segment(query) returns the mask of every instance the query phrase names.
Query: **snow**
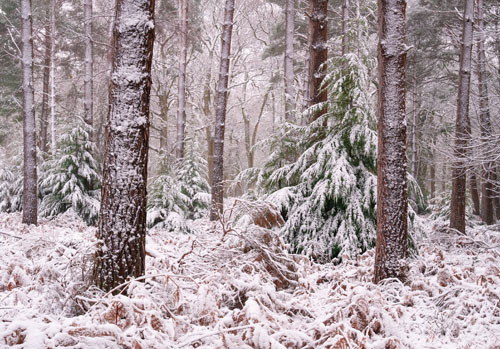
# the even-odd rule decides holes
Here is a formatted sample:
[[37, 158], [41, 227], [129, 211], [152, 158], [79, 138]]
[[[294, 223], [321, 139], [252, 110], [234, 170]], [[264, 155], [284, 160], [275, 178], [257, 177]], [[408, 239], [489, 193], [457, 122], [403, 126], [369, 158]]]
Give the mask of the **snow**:
[[[419, 255], [409, 260], [409, 283], [390, 280], [377, 284], [372, 283], [374, 249], [356, 258], [344, 257], [341, 265], [315, 264], [302, 256], [287, 254], [279, 240], [265, 238], [274, 235], [272, 231], [249, 224], [239, 224], [226, 217], [225, 227], [203, 220], [187, 221], [194, 233], [184, 234], [157, 229], [149, 231], [146, 249], [148, 256], [146, 263], [147, 275], [140, 280], [130, 280], [125, 294], [114, 296], [102, 293], [89, 284], [95, 240], [95, 228], [89, 228], [74, 214], [69, 212], [50, 221], [41, 218], [39, 226], [22, 225], [20, 213], [0, 213], [0, 344], [27, 348], [60, 347], [89, 348], [116, 348], [131, 347], [154, 348], [315, 348], [340, 347], [362, 348], [493, 348], [500, 345], [500, 227], [475, 226], [465, 235], [451, 235], [443, 233], [444, 222], [426, 220], [427, 237], [417, 237]], [[279, 270], [288, 272], [298, 282], [287, 284], [280, 282]]]

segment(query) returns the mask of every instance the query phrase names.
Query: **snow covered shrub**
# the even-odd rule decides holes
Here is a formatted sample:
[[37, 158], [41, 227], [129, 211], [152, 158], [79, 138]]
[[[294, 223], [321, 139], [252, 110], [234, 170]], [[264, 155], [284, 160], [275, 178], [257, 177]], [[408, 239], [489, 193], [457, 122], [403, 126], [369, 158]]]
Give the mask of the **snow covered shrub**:
[[190, 219], [197, 219], [203, 217], [208, 211], [211, 199], [210, 192], [210, 186], [207, 179], [208, 168], [206, 160], [202, 157], [197, 138], [193, 138], [186, 141], [185, 157], [180, 161], [176, 175], [178, 179], [181, 188], [181, 192], [189, 199], [188, 211], [186, 217]]
[[[161, 164], [160, 169], [161, 174], [154, 179], [148, 189], [148, 226], [152, 227], [160, 224], [161, 228], [176, 229], [180, 227], [180, 219], [194, 219], [201, 218], [207, 211], [210, 204], [209, 185], [206, 178], [207, 168], [205, 160], [201, 157], [200, 152], [195, 141], [190, 139], [186, 143], [186, 153], [184, 158], [178, 161], [164, 157]], [[174, 166], [169, 166], [172, 162]]]
[[7, 212], [9, 213], [23, 210], [22, 209], [23, 181], [23, 167], [22, 156], [15, 156], [14, 162], [15, 164], [9, 168], [6, 162], [2, 159], [0, 159], [0, 212]]
[[[374, 246], [376, 231], [376, 149], [377, 139], [372, 104], [369, 99], [369, 93], [374, 90], [370, 84], [367, 65], [356, 55], [350, 54], [343, 57], [333, 59], [328, 62], [329, 72], [323, 84], [328, 91], [327, 113], [305, 126], [298, 126], [287, 124], [272, 142], [279, 143], [261, 174], [258, 183], [261, 187], [272, 192], [266, 199], [279, 207], [286, 222], [281, 232], [294, 253], [304, 253], [319, 261], [325, 262], [343, 254], [357, 255]], [[318, 105], [309, 109], [308, 113], [314, 113], [322, 107]], [[298, 159], [287, 164], [284, 159]]]
[[100, 191], [101, 175], [96, 161], [93, 156], [96, 152], [95, 145], [90, 139], [90, 129], [82, 120], [78, 120], [77, 124], [60, 138], [57, 151], [55, 157], [46, 161], [43, 165], [39, 180], [39, 190], [42, 197], [40, 208], [41, 215], [48, 217], [54, 217], [72, 208], [88, 225], [93, 225], [97, 222], [100, 205]]

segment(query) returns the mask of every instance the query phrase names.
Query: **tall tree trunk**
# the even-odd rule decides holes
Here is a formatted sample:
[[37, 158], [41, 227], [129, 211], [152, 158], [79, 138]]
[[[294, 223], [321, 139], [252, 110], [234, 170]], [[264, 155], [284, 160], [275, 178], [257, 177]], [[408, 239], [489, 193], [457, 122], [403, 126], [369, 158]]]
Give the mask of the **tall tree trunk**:
[[51, 26], [51, 47], [50, 51], [51, 55], [50, 62], [50, 115], [51, 137], [51, 144], [50, 149], [53, 155], [56, 151], [56, 139], [55, 114], [56, 110], [55, 95], [55, 34], [56, 36], [55, 27], [55, 10], [56, 0], [50, 0]]
[[102, 199], [97, 236], [101, 243], [97, 250], [95, 270], [96, 285], [108, 291], [123, 283], [130, 277], [139, 277], [145, 273], [146, 206], [147, 162], [149, 135], [149, 111], [151, 80], [151, 65], [153, 52], [154, 30], [154, 0], [118, 0], [116, 6], [116, 17], [113, 35], [113, 54], [108, 121], [106, 128], [102, 194]]
[[342, 0], [342, 25], [341, 29], [342, 33], [342, 40], [341, 55], [343, 56], [347, 53], [348, 49], [347, 26], [349, 19], [349, 0]]
[[469, 119], [469, 103], [471, 68], [472, 45], [473, 35], [473, 10], [474, 0], [466, 0], [465, 4], [463, 20], [462, 41], [460, 53], [460, 65], [457, 103], [456, 124], [454, 154], [455, 158], [452, 173], [452, 187], [450, 217], [450, 228], [455, 229], [464, 234], [465, 232], [466, 183], [467, 147], [469, 143], [470, 134], [468, 129]]
[[378, 160], [377, 164], [378, 172], [377, 199], [377, 233], [374, 280], [377, 283], [383, 279], [393, 277], [404, 281], [406, 277], [406, 268], [404, 259], [408, 256], [407, 245], [408, 233], [407, 212], [408, 208], [407, 191], [406, 131], [405, 116], [405, 67], [406, 61], [405, 26], [406, 0], [378, 0], [378, 31], [379, 35], [378, 54], [378, 71], [379, 77], [378, 100]]
[[292, 121], [294, 118], [293, 114], [294, 108], [295, 93], [294, 88], [294, 42], [295, 20], [295, 0], [286, 0], [285, 19], [285, 42], [284, 73], [285, 95], [285, 121]]
[[[309, 37], [308, 36], [309, 49], [309, 107], [327, 101], [327, 93], [326, 89], [322, 89], [321, 85], [326, 73], [327, 47], [327, 10], [328, 0], [310, 0], [309, 17], [308, 25]], [[326, 106], [312, 116], [312, 121], [317, 119], [326, 112]]]
[[40, 121], [40, 149], [42, 153], [46, 153], [48, 149], [48, 125], [49, 103], [49, 84], [50, 76], [51, 54], [51, 44], [52, 38], [50, 14], [50, 10], [48, 7], [46, 12], [47, 16], [44, 31], [45, 29], [44, 44], [45, 48], [44, 57], [43, 73], [42, 102], [42, 107]]
[[433, 151], [432, 156], [432, 161], [430, 164], [430, 197], [431, 199], [435, 197], [436, 187], [436, 172], [435, 155]]
[[[92, 0], [85, 0], [84, 9], [85, 7], [85, 71], [84, 88], [85, 92], [84, 103], [84, 120], [92, 129], [93, 125], [93, 54], [92, 31]], [[91, 132], [91, 140], [94, 138]]]
[[23, 213], [22, 222], [28, 224], [37, 224], [37, 215], [38, 211], [37, 204], [37, 172], [36, 149], [36, 131], [34, 105], [33, 74], [33, 51], [32, 28], [31, 0], [21, 0], [21, 11], [22, 27], [21, 31], [22, 51], [22, 79], [23, 101], [23, 139], [24, 161], [23, 200]]
[[186, 76], [187, 54], [188, 15], [188, 6], [189, 0], [179, 0], [179, 59], [178, 94], [178, 104], [177, 127], [176, 156], [179, 159], [184, 156], [185, 140], [185, 126], [186, 122], [185, 101], [185, 86]]
[[484, 165], [483, 172], [481, 206], [481, 217], [484, 223], [490, 225], [495, 222], [495, 217], [493, 199], [495, 195], [494, 190], [494, 180], [496, 168], [495, 162], [490, 160], [494, 155], [494, 150], [491, 145], [492, 141], [492, 128], [489, 107], [489, 101], [487, 79], [487, 73], [485, 47], [485, 40], [484, 29], [485, 31], [483, 0], [477, 0], [478, 28], [479, 32], [477, 46], [478, 54], [478, 78], [479, 98], [480, 120], [481, 140]]
[[213, 179], [213, 172], [214, 142], [212, 130], [212, 122], [210, 121], [212, 116], [210, 107], [212, 99], [210, 85], [212, 77], [211, 65], [213, 56], [213, 50], [211, 49], [209, 53], [209, 58], [208, 62], [210, 62], [207, 67], [207, 72], [205, 78], [203, 97], [203, 112], [206, 119], [208, 123], [205, 127], [205, 132], [207, 144], [207, 156], [208, 178], [209, 183], [212, 187]]
[[219, 79], [217, 88], [216, 105], [216, 114], [214, 140], [214, 164], [212, 180], [212, 196], [210, 214], [210, 220], [214, 221], [223, 213], [223, 180], [224, 176], [223, 171], [224, 137], [226, 113], [228, 89], [229, 71], [231, 42], [234, 12], [234, 6], [235, 0], [226, 0], [224, 14], [224, 18], [221, 41], [221, 55], [219, 73]]

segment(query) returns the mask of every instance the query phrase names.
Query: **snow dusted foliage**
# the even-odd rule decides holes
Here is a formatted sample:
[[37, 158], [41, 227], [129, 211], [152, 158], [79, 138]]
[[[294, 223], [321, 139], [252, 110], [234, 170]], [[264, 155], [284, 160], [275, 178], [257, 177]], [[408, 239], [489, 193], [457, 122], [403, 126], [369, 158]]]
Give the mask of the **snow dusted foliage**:
[[207, 162], [203, 157], [199, 145], [197, 136], [187, 141], [184, 158], [180, 161], [177, 172], [177, 176], [181, 189], [181, 193], [189, 198], [189, 204], [188, 211], [185, 216], [190, 219], [197, 219], [202, 217], [206, 214], [209, 207], [211, 199], [210, 192], [210, 186], [207, 179], [208, 171]]
[[146, 244], [146, 276], [127, 280], [122, 294], [114, 295], [89, 286], [90, 263], [96, 246], [95, 228], [86, 226], [77, 216], [68, 212], [52, 220], [41, 219], [38, 227], [29, 227], [21, 222], [21, 213], [0, 214], [0, 298], [2, 302], [0, 316], [0, 344], [17, 348], [233, 348], [243, 349], [260, 348], [296, 349], [301, 348], [391, 348], [398, 349], [437, 348], [456, 349], [477, 348], [494, 349], [500, 344], [497, 334], [500, 330], [500, 281], [499, 226], [474, 226], [464, 235], [446, 233], [446, 222], [425, 221], [430, 238], [418, 240], [420, 254], [409, 261], [409, 282], [404, 284], [394, 280], [373, 284], [374, 249], [353, 259], [345, 257], [341, 265], [317, 264], [302, 256], [288, 254], [280, 238], [273, 232], [251, 224], [237, 227], [234, 221], [227, 222], [228, 229], [198, 219], [194, 234], [181, 234], [154, 229], [149, 232]]
[[[376, 227], [375, 192], [376, 185], [375, 164], [377, 138], [374, 129], [373, 108], [369, 100], [369, 93], [373, 90], [369, 82], [367, 65], [353, 53], [340, 58], [333, 59], [328, 62], [330, 70], [325, 79], [325, 85], [328, 91], [327, 113], [304, 127], [287, 124], [274, 140], [276, 146], [270, 160], [260, 175], [259, 182], [260, 186], [273, 192], [266, 198], [279, 207], [286, 221], [282, 234], [290, 244], [292, 252], [303, 253], [319, 261], [325, 262], [344, 254], [352, 256], [362, 253], [374, 245]], [[314, 113], [325, 106], [317, 105], [309, 109], [308, 113]], [[284, 159], [298, 159], [283, 165]]]
[[[0, 159], [0, 212], [13, 212], [22, 211], [23, 193], [23, 163], [22, 154], [14, 158], [14, 165], [9, 166], [5, 160]], [[37, 151], [38, 158], [36, 162], [41, 163], [40, 152]], [[40, 192], [38, 194], [40, 197]]]
[[39, 186], [42, 199], [40, 207], [40, 215], [52, 218], [72, 208], [87, 224], [92, 225], [96, 224], [98, 217], [100, 205], [100, 189], [101, 177], [98, 165], [92, 154], [96, 153], [95, 145], [90, 139], [91, 128], [82, 120], [78, 120], [77, 124], [61, 136], [55, 157], [45, 162], [42, 166], [42, 173], [39, 182]]
[[207, 180], [207, 164], [205, 159], [201, 155], [198, 144], [195, 138], [185, 140], [185, 156], [177, 161], [170, 169], [167, 164], [175, 161], [165, 157], [161, 169], [161, 174], [154, 179], [148, 190], [149, 195], [148, 200], [148, 226], [151, 227], [160, 224], [161, 227], [173, 230], [183, 226], [179, 220], [182, 219], [197, 219], [207, 215], [210, 204], [210, 187]]

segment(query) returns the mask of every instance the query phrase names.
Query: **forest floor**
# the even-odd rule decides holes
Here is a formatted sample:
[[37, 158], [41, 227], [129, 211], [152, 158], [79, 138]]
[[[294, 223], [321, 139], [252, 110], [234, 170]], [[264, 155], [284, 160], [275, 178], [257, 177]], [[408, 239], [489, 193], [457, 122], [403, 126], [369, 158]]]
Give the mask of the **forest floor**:
[[193, 233], [183, 234], [151, 229], [147, 239], [147, 277], [125, 284], [124, 295], [111, 296], [89, 286], [96, 228], [89, 228], [70, 212], [51, 221], [42, 220], [37, 227], [21, 224], [21, 214], [0, 214], [0, 345], [21, 348], [387, 348], [500, 348], [500, 228], [477, 225], [468, 229], [467, 235], [445, 234], [440, 221], [423, 221], [425, 232], [416, 237], [419, 253], [409, 260], [409, 281], [405, 284], [393, 279], [377, 285], [372, 283], [374, 250], [354, 259], [345, 258], [341, 264], [318, 265], [303, 257], [287, 254], [282, 243], [273, 232], [248, 224], [233, 228], [217, 226], [205, 221], [188, 222]]

